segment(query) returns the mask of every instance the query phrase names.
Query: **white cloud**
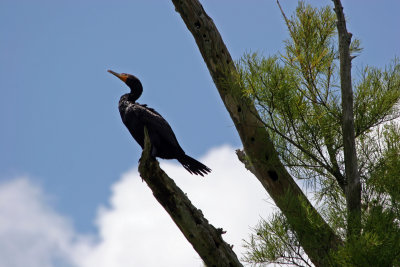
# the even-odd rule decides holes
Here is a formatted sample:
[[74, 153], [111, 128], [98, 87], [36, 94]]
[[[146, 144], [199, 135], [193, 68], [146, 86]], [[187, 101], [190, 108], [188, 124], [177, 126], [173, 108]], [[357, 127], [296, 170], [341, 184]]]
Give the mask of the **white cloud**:
[[[74, 231], [66, 218], [61, 216], [49, 207], [40, 189], [26, 179], [19, 179], [0, 186], [0, 267], [39, 266], [57, 266], [52, 259], [57, 258], [71, 266], [88, 267], [141, 266], [202, 266], [202, 261], [167, 214], [152, 195], [151, 191], [139, 176], [136, 167], [122, 175], [121, 179], [113, 185], [108, 207], [100, 207], [96, 222], [98, 229], [98, 236], [94, 237], [98, 242], [94, 242]], [[265, 201], [268, 197], [261, 185], [251, 173], [246, 170], [236, 157], [232, 148], [226, 145], [212, 150], [199, 160], [214, 170], [204, 178], [191, 175], [175, 161], [165, 161], [160, 165], [189, 197], [194, 205], [201, 210], [210, 223], [217, 227], [222, 227], [228, 232], [223, 237], [229, 243], [234, 245], [234, 249], [240, 258], [242, 250], [242, 239], [247, 238], [251, 227], [256, 224], [261, 216], [266, 217], [272, 207]], [[22, 248], [28, 253], [26, 257], [19, 257]]]
[[82, 247], [88, 241], [83, 241], [84, 236], [79, 236], [75, 234], [68, 220], [55, 212], [47, 203], [48, 201], [39, 187], [34, 185], [26, 178], [19, 178], [8, 182], [0, 184], [0, 267], [20, 267], [24, 266], [35, 267], [48, 267], [53, 266], [58, 261], [67, 264], [73, 260], [73, 255], [78, 254]]

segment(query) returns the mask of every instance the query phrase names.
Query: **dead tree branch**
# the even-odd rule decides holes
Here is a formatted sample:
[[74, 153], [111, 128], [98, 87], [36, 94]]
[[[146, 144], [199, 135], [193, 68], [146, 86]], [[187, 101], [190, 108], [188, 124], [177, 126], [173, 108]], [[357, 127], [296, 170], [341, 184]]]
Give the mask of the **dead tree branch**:
[[331, 261], [331, 252], [336, 250], [341, 241], [312, 205], [282, 164], [265, 127], [256, 117], [257, 111], [252, 101], [242, 93], [242, 89], [238, 73], [232, 60], [231, 56], [211, 18], [207, 14], [198, 0], [172, 0], [176, 10], [181, 16], [187, 27], [192, 34], [207, 66], [215, 84], [240, 136], [247, 159], [246, 163], [252, 172], [256, 176], [285, 216], [296, 232], [300, 242], [309, 257], [316, 266], [329, 266]]
[[216, 229], [213, 225], [211, 225], [203, 215], [201, 211], [194, 206], [185, 194], [165, 172], [159, 167], [159, 163], [150, 155], [151, 147], [150, 141], [145, 128], [145, 146], [140, 160], [139, 169], [140, 175], [150, 188], [154, 196], [168, 213], [186, 238], [192, 245], [207, 266], [242, 266], [233, 250], [231, 246], [224, 241], [221, 236], [225, 232], [220, 228]]
[[346, 183], [346, 191], [345, 189], [348, 215], [348, 236], [359, 236], [361, 229], [361, 190], [360, 175], [358, 169], [358, 163], [356, 151], [353, 104], [353, 96], [351, 74], [351, 62], [350, 47], [352, 34], [347, 31], [345, 18], [340, 0], [333, 0], [335, 7], [334, 9], [338, 20], [337, 24], [339, 43], [340, 73], [342, 104], [342, 122], [343, 144], [345, 164]]

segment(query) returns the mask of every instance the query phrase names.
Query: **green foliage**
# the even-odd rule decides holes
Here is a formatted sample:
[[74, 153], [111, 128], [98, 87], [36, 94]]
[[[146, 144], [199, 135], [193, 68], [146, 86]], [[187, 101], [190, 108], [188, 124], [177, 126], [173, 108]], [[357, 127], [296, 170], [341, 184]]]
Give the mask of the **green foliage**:
[[246, 55], [239, 61], [238, 65], [245, 94], [252, 98], [256, 104], [261, 118], [269, 130], [283, 161], [297, 179], [307, 179], [314, 178], [313, 182], [326, 179], [332, 179], [332, 175], [340, 176], [338, 163], [335, 158], [341, 145], [340, 132], [340, 118], [341, 114], [338, 90], [334, 83], [337, 70], [334, 60], [336, 52], [334, 47], [335, 17], [328, 7], [318, 10], [305, 5], [301, 2], [296, 12], [297, 16], [286, 20], [292, 39], [286, 41], [286, 54], [267, 58], [260, 57], [256, 54]]
[[356, 239], [352, 239], [344, 244], [343, 248], [342, 246], [335, 256], [337, 263], [341, 266], [346, 266], [350, 267], [357, 266], [399, 266], [400, 244], [400, 230], [398, 218], [400, 218], [394, 212], [389, 209], [385, 209], [381, 206], [375, 204], [366, 211], [363, 226], [363, 230], [361, 236]]
[[[286, 217], [280, 212], [276, 212], [267, 220], [262, 219], [259, 224], [255, 227], [254, 231], [257, 235], [251, 235], [250, 240], [245, 243], [247, 250], [243, 260], [249, 263], [265, 264], [269, 263], [284, 264], [300, 266], [312, 266], [312, 263], [305, 253], [303, 246], [310, 248], [316, 252], [323, 251], [330, 246], [329, 241], [325, 232], [320, 229], [326, 226], [309, 205], [308, 201], [303, 198], [294, 196], [291, 192], [287, 192], [281, 199], [283, 205], [294, 207], [292, 202], [299, 203], [302, 207], [303, 214], [300, 216]], [[294, 231], [295, 225], [302, 225], [301, 230]], [[311, 223], [306, 224], [302, 224], [304, 217]], [[305, 239], [305, 233], [315, 233], [309, 236]], [[326, 244], [321, 244], [320, 240], [325, 240]]]
[[[305, 182], [306, 187], [315, 189], [314, 196], [320, 213], [344, 243], [334, 257], [338, 266], [400, 266], [400, 134], [399, 123], [395, 119], [399, 118], [400, 84], [400, 63], [396, 58], [385, 70], [367, 66], [363, 69], [360, 76], [354, 80], [354, 113], [358, 162], [362, 183], [362, 232], [360, 237], [346, 239], [346, 201], [344, 195], [346, 180], [344, 170], [343, 137], [341, 126], [341, 98], [339, 84], [338, 53], [336, 30], [336, 17], [331, 7], [314, 8], [300, 1], [295, 13], [289, 20], [282, 11], [284, 19], [289, 30], [290, 38], [286, 40], [284, 53], [265, 58], [255, 53], [244, 55], [237, 63], [244, 94], [252, 99], [256, 105], [259, 118], [268, 130], [272, 140], [282, 161], [292, 176]], [[247, 251], [245, 260], [254, 264], [276, 263], [303, 266], [310, 264], [301, 247], [304, 242], [315, 242], [318, 238], [314, 240], [299, 240], [297, 235], [290, 229], [294, 221], [289, 221], [278, 213], [268, 220], [262, 220], [246, 245]], [[354, 38], [350, 48], [353, 56], [361, 52], [360, 41]]]
[[248, 252], [244, 258], [245, 261], [251, 263], [268, 263], [301, 265], [312, 266], [310, 261], [306, 256], [294, 232], [284, 216], [280, 213], [275, 213], [267, 220], [262, 220], [254, 230], [257, 234], [250, 237], [250, 241], [246, 242], [245, 246], [248, 250]]
[[310, 90], [314, 90], [318, 83], [332, 78], [331, 76], [335, 67], [332, 62], [335, 57], [336, 53], [334, 49], [334, 38], [336, 31], [336, 26], [335, 15], [328, 6], [320, 9], [313, 8], [300, 1], [296, 11], [296, 15], [289, 19], [284, 16], [291, 38], [285, 41], [286, 47], [286, 53], [283, 57], [288, 65], [298, 72], [299, 76], [302, 77], [304, 85]]
[[400, 219], [400, 128], [398, 124], [392, 123], [385, 126], [382, 132], [382, 136], [380, 141], [381, 153], [380, 157], [379, 157], [371, 170], [370, 176], [366, 183], [367, 188], [374, 192], [373, 198], [372, 200], [389, 209], [396, 214]]
[[369, 67], [364, 68], [360, 82], [356, 86], [354, 111], [355, 109], [356, 134], [357, 136], [361, 134], [375, 126], [379, 125], [386, 121], [399, 117], [399, 113], [396, 106], [400, 98], [400, 69], [399, 60], [395, 59], [391, 65], [387, 69], [383, 71], [377, 68]]

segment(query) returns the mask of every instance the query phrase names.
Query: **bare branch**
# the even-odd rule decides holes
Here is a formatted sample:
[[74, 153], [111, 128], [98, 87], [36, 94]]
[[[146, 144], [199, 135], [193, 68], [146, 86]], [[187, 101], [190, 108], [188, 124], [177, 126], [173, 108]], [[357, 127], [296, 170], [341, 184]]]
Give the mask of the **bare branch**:
[[345, 165], [345, 172], [347, 181], [346, 196], [348, 215], [348, 236], [359, 236], [361, 229], [361, 190], [360, 175], [358, 169], [358, 163], [356, 151], [355, 133], [354, 126], [353, 97], [351, 74], [351, 66], [350, 47], [352, 34], [347, 31], [345, 18], [340, 0], [333, 0], [335, 7], [334, 9], [338, 18], [337, 25], [339, 40], [340, 76], [341, 81], [342, 103], [342, 120], [343, 142]]
[[177, 11], [194, 37], [200, 51], [223, 101], [233, 121], [242, 141], [246, 155], [251, 163], [251, 170], [261, 183], [297, 233], [300, 242], [309, 257], [316, 266], [328, 266], [331, 261], [332, 252], [337, 249], [341, 242], [339, 238], [312, 205], [287, 171], [279, 159], [278, 154], [263, 124], [254, 115], [257, 111], [252, 100], [243, 95], [243, 89], [238, 79], [239, 75], [232, 61], [231, 56], [222, 39], [214, 23], [204, 10], [198, 0], [172, 0]]
[[178, 227], [197, 252], [207, 266], [242, 266], [233, 250], [231, 246], [224, 241], [221, 236], [224, 232], [221, 228], [217, 229], [207, 221], [200, 210], [193, 205], [185, 194], [165, 172], [159, 167], [159, 163], [150, 155], [151, 147], [150, 141], [148, 135], [146, 127], [145, 130], [145, 146], [140, 160], [139, 169], [140, 175], [144, 181], [148, 184], [154, 195], [157, 200], [169, 214]]

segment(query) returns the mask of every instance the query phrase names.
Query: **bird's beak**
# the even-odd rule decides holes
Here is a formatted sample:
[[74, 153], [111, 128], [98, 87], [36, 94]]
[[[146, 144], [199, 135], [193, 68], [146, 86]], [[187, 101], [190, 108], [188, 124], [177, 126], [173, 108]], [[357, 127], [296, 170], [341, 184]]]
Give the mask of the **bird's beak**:
[[108, 70], [108, 72], [114, 75], [120, 79], [124, 82], [126, 82], [127, 78], [125, 75], [122, 75], [111, 70]]

